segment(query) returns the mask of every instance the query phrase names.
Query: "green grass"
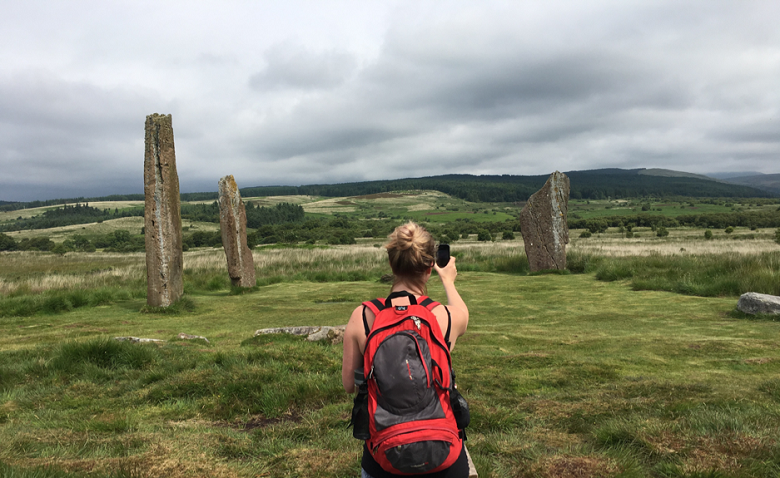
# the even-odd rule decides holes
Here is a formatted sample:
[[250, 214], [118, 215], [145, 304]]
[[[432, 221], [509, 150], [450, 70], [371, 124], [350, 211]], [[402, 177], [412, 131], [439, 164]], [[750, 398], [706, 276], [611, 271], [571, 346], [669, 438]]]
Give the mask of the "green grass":
[[[776, 210], [777, 205], [764, 200], [758, 200], [747, 198], [724, 198], [720, 199], [684, 198], [664, 198], [660, 199], [632, 198], [628, 200], [570, 200], [568, 213], [570, 218], [578, 218], [585, 219], [612, 216], [635, 216], [639, 214], [652, 214], [673, 217], [681, 215], [740, 212], [761, 211], [767, 212]], [[643, 211], [642, 205], [648, 204], [651, 210]], [[716, 202], [716, 204], [702, 202], [702, 200]]]
[[[0, 320], [0, 454], [7, 476], [316, 476], [331, 477], [358, 476], [360, 446], [346, 428], [352, 399], [340, 389], [341, 348], [281, 335], [252, 337], [254, 329], [286, 325], [335, 325], [344, 323], [355, 305], [366, 298], [385, 295], [389, 286], [375, 282], [297, 282], [270, 284], [248, 294], [232, 295], [225, 289], [193, 295], [194, 309], [175, 315], [138, 313], [142, 299], [78, 308], [66, 313]], [[461, 270], [458, 286], [472, 313], [468, 333], [457, 341], [453, 359], [462, 393], [470, 402], [472, 417], [468, 446], [481, 476], [521, 476], [778, 476], [780, 452], [775, 433], [780, 426], [780, 351], [777, 322], [731, 317], [736, 298], [703, 298], [658, 291], [633, 291], [626, 283], [597, 281], [593, 274], [547, 275], [534, 276]], [[116, 342], [110, 337], [128, 335], [166, 339], [163, 345]], [[585, 270], [599, 267], [600, 261], [587, 255], [568, 259]], [[212, 344], [175, 339], [179, 331], [206, 336]], [[445, 299], [435, 277], [428, 290], [434, 298]]]
[[763, 254], [736, 256], [727, 254], [664, 256], [657, 255], [614, 258], [602, 259], [596, 271], [596, 279], [607, 281], [629, 280], [634, 290], [662, 290], [700, 296], [737, 296], [747, 292], [756, 292], [780, 296], [780, 253], [765, 253]]

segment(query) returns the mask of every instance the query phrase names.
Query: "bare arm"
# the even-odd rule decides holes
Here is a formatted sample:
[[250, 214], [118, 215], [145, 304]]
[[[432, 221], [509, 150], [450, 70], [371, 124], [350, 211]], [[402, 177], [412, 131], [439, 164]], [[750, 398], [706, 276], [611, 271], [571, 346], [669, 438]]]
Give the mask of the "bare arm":
[[434, 263], [434, 267], [439, 275], [446, 293], [448, 303], [447, 305], [452, 317], [451, 341], [454, 345], [456, 338], [462, 336], [465, 332], [467, 328], [469, 319], [469, 313], [468, 308], [455, 287], [455, 280], [457, 276], [457, 269], [455, 265], [456, 258], [451, 256], [449, 262], [443, 269]]
[[356, 308], [351, 315], [345, 331], [343, 345], [342, 378], [342, 383], [344, 388], [347, 393], [355, 393], [354, 371], [363, 366], [363, 355], [361, 351], [361, 342], [365, 340], [362, 336], [365, 334], [362, 319], [362, 315], [363, 305]]

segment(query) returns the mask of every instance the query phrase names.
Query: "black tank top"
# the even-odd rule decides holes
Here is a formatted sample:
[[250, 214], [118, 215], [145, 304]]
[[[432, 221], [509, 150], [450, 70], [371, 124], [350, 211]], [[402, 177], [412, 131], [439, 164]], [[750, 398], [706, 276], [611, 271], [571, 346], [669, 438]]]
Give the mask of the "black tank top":
[[[465, 447], [463, 445], [461, 453], [455, 463], [448, 469], [435, 473], [418, 475], [427, 478], [468, 478], [469, 474], [468, 460]], [[406, 475], [397, 475], [389, 473], [383, 469], [373, 458], [369, 452], [367, 447], [364, 443], [363, 451], [363, 455], [361, 463], [362, 468], [370, 475], [375, 478], [394, 478], [400, 476], [408, 476]]]

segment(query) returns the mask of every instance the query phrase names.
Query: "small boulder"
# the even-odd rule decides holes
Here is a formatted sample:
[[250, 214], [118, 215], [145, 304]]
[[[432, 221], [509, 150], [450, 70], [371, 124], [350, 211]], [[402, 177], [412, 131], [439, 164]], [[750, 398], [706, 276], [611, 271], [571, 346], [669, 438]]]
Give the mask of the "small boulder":
[[780, 314], [780, 296], [776, 296], [751, 292], [741, 295], [737, 305], [738, 310], [750, 315], [761, 314]]
[[210, 343], [208, 339], [202, 336], [183, 333], [178, 334], [178, 339], [191, 340], [202, 340], [206, 342], [206, 343]]

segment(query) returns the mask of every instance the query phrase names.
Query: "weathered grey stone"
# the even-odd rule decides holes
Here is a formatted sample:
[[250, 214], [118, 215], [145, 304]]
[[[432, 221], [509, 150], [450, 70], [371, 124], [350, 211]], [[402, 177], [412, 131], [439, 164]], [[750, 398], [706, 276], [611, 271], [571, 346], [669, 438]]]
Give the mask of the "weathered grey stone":
[[567, 221], [567, 214], [570, 185], [569, 179], [565, 174], [555, 171], [548, 179], [544, 186], [530, 197], [520, 216], [521, 233], [523, 237], [525, 250], [529, 261], [529, 267], [532, 272], [547, 269], [566, 269], [566, 256], [565, 247], [569, 240]]
[[128, 341], [132, 343], [160, 343], [165, 342], [165, 340], [159, 339], [146, 338], [142, 338], [130, 336], [121, 336], [119, 337], [114, 337], [115, 340], [120, 341]]
[[210, 343], [208, 339], [207, 338], [203, 336], [195, 335], [184, 333], [180, 333], [179, 335], [178, 333], [178, 338], [186, 340], [203, 340], [207, 343]]
[[156, 307], [167, 307], [177, 301], [183, 294], [183, 268], [179, 186], [176, 164], [171, 116], [154, 114], [146, 117], [145, 132], [144, 186], [145, 192], [145, 235], [147, 278], [147, 304]]
[[751, 292], [749, 292], [741, 295], [737, 305], [738, 310], [748, 314], [780, 314], [780, 296], [776, 296]]
[[246, 215], [245, 206], [241, 198], [239, 190], [232, 174], [219, 179], [219, 201], [221, 234], [223, 246], [226, 254], [229, 276], [233, 285], [243, 287], [252, 287], [256, 285], [256, 279], [252, 253], [247, 244], [246, 225]]
[[306, 335], [308, 341], [314, 341], [327, 340], [333, 344], [338, 344], [343, 342], [343, 337], [346, 325], [338, 326], [300, 326], [273, 328], [260, 329], [255, 332], [254, 336], [269, 334], [284, 333], [301, 336]]
[[[469, 471], [468, 478], [478, 478], [478, 473], [473, 462], [467, 449], [466, 449], [466, 453], [467, 457]], [[462, 447], [466, 448], [466, 447], [465, 442]]]

